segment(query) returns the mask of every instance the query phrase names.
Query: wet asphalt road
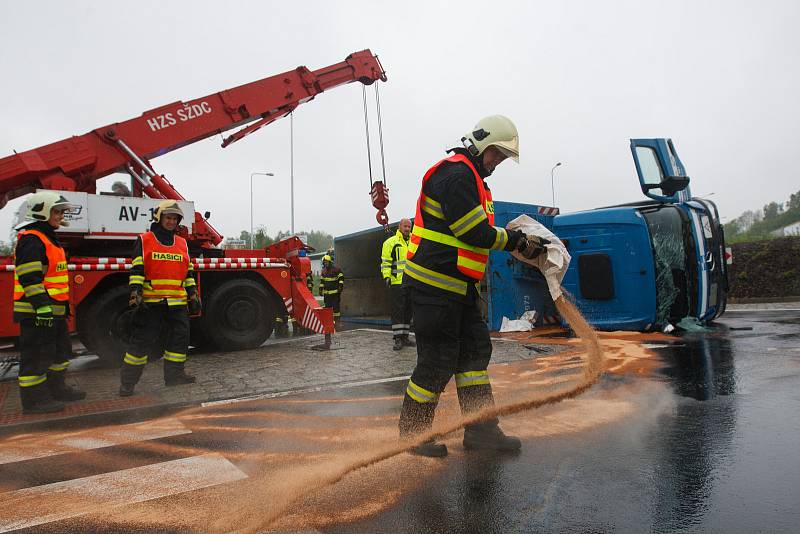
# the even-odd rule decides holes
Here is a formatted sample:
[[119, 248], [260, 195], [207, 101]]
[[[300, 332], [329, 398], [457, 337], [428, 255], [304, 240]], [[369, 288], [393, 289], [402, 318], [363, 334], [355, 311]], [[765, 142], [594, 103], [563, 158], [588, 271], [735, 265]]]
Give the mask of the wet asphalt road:
[[[379, 532], [797, 532], [800, 521], [800, 417], [800, 312], [796, 311], [728, 312], [716, 330], [648, 344], [650, 371], [608, 373], [590, 391], [575, 400], [508, 417], [501, 426], [523, 438], [523, 451], [513, 456], [463, 451], [458, 431], [446, 440], [452, 454], [444, 460], [423, 459], [402, 453], [337, 480], [345, 470], [394, 442], [400, 397], [406, 382], [393, 382], [252, 402], [212, 406], [180, 413], [173, 420], [187, 431], [164, 437], [0, 465], [2, 491], [16, 499], [0, 503], [4, 510], [14, 510], [27, 488], [141, 468], [218, 452], [226, 463], [215, 477], [230, 478], [224, 485], [213, 481], [206, 488], [153, 498], [145, 493], [160, 484], [164, 475], [150, 474], [140, 504], [119, 506], [106, 513], [69, 495], [54, 507], [84, 507], [88, 515], [31, 526], [29, 532], [78, 532], [101, 529], [118, 532], [207, 530], [346, 533]], [[448, 417], [448, 401], [443, 398], [442, 417]], [[503, 376], [496, 389], [503, 398]]]

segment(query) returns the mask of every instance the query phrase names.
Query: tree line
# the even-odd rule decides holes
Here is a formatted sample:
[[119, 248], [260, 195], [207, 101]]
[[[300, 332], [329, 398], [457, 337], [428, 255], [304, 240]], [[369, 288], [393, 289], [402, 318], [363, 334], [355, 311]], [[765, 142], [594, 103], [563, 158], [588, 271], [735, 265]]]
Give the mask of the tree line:
[[787, 202], [781, 203], [773, 201], [756, 210], [749, 210], [724, 225], [726, 240], [731, 243], [756, 241], [773, 238], [772, 232], [800, 220], [800, 191], [792, 194]]
[[[309, 232], [300, 231], [295, 233], [298, 235], [305, 235], [308, 239], [306, 244], [312, 247], [319, 252], [325, 251], [333, 246], [333, 236], [323, 231], [313, 230]], [[252, 246], [256, 249], [264, 248], [289, 237], [293, 235], [290, 231], [280, 231], [273, 237], [267, 233], [264, 227], [254, 229]], [[238, 238], [244, 242], [246, 247], [250, 248], [250, 231], [242, 230]]]

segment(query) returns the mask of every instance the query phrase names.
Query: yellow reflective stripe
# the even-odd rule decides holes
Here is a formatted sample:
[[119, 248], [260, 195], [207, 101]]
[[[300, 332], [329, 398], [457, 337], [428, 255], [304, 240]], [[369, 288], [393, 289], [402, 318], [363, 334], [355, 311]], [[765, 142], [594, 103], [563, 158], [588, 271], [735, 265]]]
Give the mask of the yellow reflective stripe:
[[40, 294], [45, 293], [45, 288], [43, 284], [36, 284], [27, 286], [22, 289], [26, 297], [29, 297]]
[[498, 227], [494, 227], [497, 233], [496, 237], [491, 249], [496, 250], [503, 250], [508, 242], [508, 235], [506, 230], [502, 228]]
[[45, 277], [44, 280], [45, 282], [56, 283], [68, 283], [69, 281], [69, 276], [67, 275], [61, 275], [59, 276]]
[[483, 371], [470, 371], [462, 373], [458, 373], [455, 375], [456, 387], [465, 387], [478, 385], [489, 384], [490, 382], [487, 370]]
[[19, 301], [15, 301], [13, 307], [13, 312], [24, 313], [35, 313], [33, 305], [27, 302]]
[[24, 289], [22, 285], [16, 279], [13, 287], [13, 291], [17, 293], [20, 293], [24, 291]]
[[143, 259], [142, 256], [136, 256], [132, 261], [132, 266], [139, 266], [144, 265]]
[[456, 221], [448, 226], [455, 236], [460, 236], [472, 229], [486, 218], [486, 214], [481, 205], [478, 205]]
[[55, 304], [51, 305], [53, 311], [53, 315], [58, 316], [64, 315], [66, 313], [67, 307], [63, 305], [58, 305]]
[[49, 366], [48, 370], [57, 372], [66, 371], [68, 366], [69, 366], [70, 362], [68, 359], [67, 361], [58, 363], [55, 363]]
[[466, 267], [472, 270], [480, 272], [484, 272], [486, 267], [486, 263], [476, 261], [462, 256], [458, 256], [457, 261], [457, 265]]
[[435, 287], [462, 295], [466, 295], [468, 286], [466, 282], [453, 277], [430, 270], [417, 264], [410, 260], [408, 260], [405, 268], [404, 275], [407, 275], [421, 282]]
[[339, 277], [321, 277], [321, 280], [324, 282], [333, 282], [337, 281], [337, 278]]
[[184, 281], [183, 286], [186, 287], [192, 287], [196, 286], [196, 283], [194, 279], [192, 278], [188, 278]]
[[420, 203], [421, 210], [437, 218], [441, 219], [445, 219], [440, 203], [426, 196], [423, 196]]
[[406, 391], [406, 392], [410, 397], [419, 403], [426, 403], [435, 402], [438, 398], [438, 394], [437, 394], [419, 386], [410, 379]]
[[337, 288], [338, 289], [326, 290], [323, 289], [322, 293], [323, 295], [332, 294], [337, 294], [339, 293], [339, 289]]
[[144, 296], [159, 296], [157, 295], [166, 296], [181, 296], [185, 294], [185, 290], [181, 287], [176, 289], [157, 289], [145, 288], [143, 292]]
[[20, 276], [34, 272], [43, 272], [43, 265], [41, 261], [35, 261], [22, 264], [15, 267], [15, 273]]
[[66, 288], [48, 288], [47, 291], [50, 296], [59, 295], [69, 293], [69, 287], [64, 287]]
[[139, 357], [133, 355], [129, 353], [126, 353], [123, 362], [132, 365], [145, 365], [148, 360], [148, 356], [146, 355]]
[[154, 279], [149, 281], [149, 285], [167, 285], [180, 286], [183, 282], [182, 280], [168, 279]]
[[[489, 249], [471, 246], [461, 241], [456, 237], [416, 226], [414, 226], [413, 234], [428, 240], [454, 247], [459, 248], [486, 255], [489, 253]], [[409, 250], [411, 249], [411, 245], [409, 245]]]
[[129, 278], [129, 284], [141, 285], [145, 282], [145, 277], [142, 275], [130, 275]]
[[168, 298], [167, 301], [168, 306], [178, 306], [185, 305], [188, 303], [187, 302], [186, 298], [174, 299]]
[[30, 387], [35, 386], [41, 384], [46, 381], [48, 375], [38, 375], [18, 376], [18, 383], [20, 387]]
[[164, 359], [170, 361], [180, 363], [185, 362], [187, 358], [187, 354], [172, 352], [165, 350], [163, 354]]

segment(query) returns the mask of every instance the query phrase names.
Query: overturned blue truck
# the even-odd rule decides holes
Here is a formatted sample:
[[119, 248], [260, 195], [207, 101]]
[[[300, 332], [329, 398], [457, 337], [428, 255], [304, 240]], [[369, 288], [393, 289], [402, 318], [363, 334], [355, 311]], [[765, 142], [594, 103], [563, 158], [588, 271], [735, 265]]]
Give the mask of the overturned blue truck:
[[[565, 244], [572, 259], [562, 284], [590, 323], [600, 330], [661, 330], [685, 320], [702, 324], [710, 322], [725, 311], [728, 289], [725, 239], [717, 208], [712, 201], [692, 197], [688, 177], [671, 139], [631, 139], [631, 150], [645, 200], [561, 215], [552, 207], [494, 201], [495, 225], [504, 226], [519, 215], [527, 214], [555, 233]], [[499, 330], [503, 316], [514, 320], [529, 310], [536, 310], [536, 325], [560, 322], [543, 276], [537, 269], [517, 260], [508, 253], [492, 251], [482, 288], [490, 330]], [[336, 257], [352, 288], [343, 294], [342, 317], [353, 322], [380, 323], [389, 303], [378, 274], [380, 242], [386, 236], [381, 228], [335, 238]]]

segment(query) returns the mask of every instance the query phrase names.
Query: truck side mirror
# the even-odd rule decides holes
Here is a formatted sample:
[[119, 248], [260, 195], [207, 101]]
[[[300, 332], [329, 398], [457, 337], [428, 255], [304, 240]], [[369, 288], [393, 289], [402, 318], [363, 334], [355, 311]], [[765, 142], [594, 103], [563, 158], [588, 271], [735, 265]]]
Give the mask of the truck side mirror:
[[661, 189], [665, 196], [673, 196], [676, 192], [684, 190], [690, 183], [690, 177], [666, 176], [657, 184], [647, 184], [645, 187], [648, 191], [654, 189]]
[[209, 220], [211, 216], [211, 212], [209, 211], [205, 211], [204, 214], [204, 219]]

